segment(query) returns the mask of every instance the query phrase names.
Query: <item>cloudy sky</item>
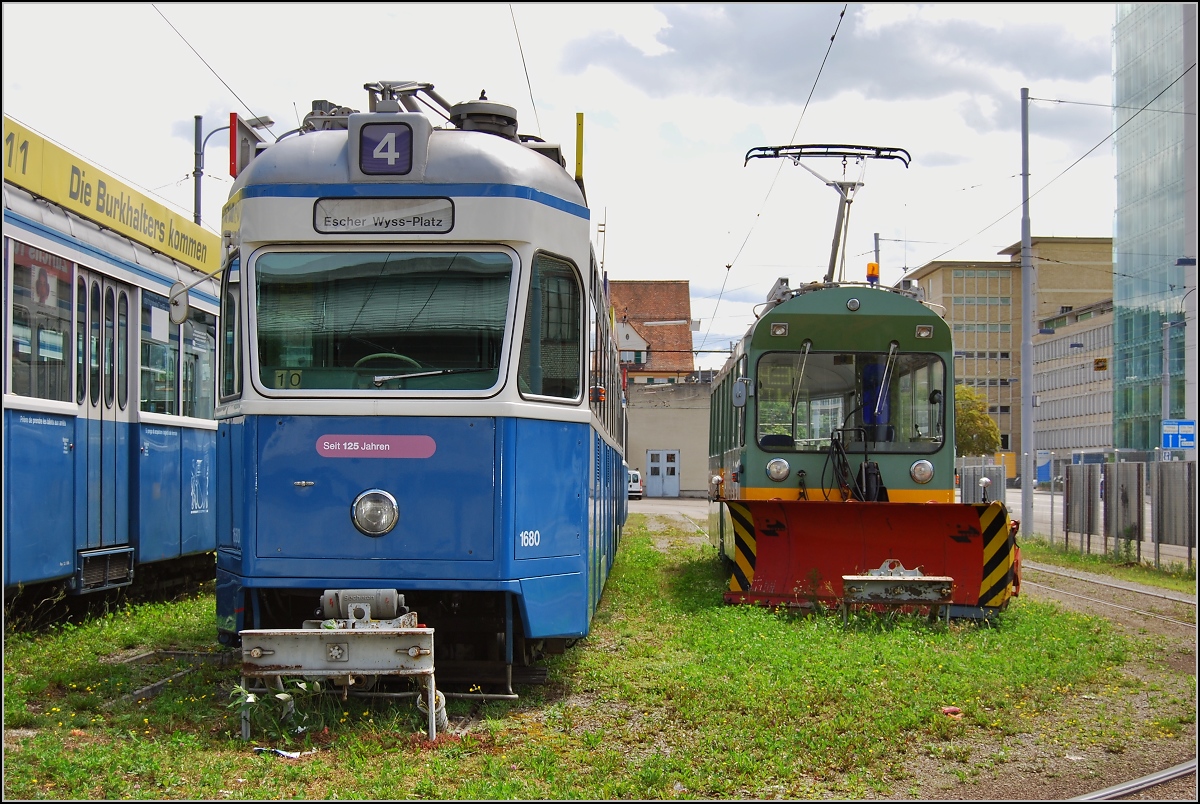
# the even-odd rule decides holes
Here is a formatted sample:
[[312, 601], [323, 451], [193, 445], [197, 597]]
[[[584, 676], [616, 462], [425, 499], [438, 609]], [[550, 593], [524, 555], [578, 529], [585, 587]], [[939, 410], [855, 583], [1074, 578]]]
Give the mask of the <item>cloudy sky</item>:
[[[997, 259], [997, 252], [1021, 240], [1021, 87], [1029, 88], [1031, 226], [1034, 236], [1111, 236], [1115, 195], [1111, 132], [1113, 4], [505, 4], [319, 3], [74, 4], [3, 3], [3, 113], [184, 214], [193, 212], [194, 115], [203, 115], [206, 135], [236, 113], [272, 117], [276, 136], [296, 127], [316, 98], [365, 109], [365, 83], [383, 80], [426, 80], [451, 102], [486, 96], [517, 108], [520, 130], [564, 145], [569, 165], [574, 163], [576, 112], [585, 115], [584, 171], [597, 248], [611, 279], [689, 279], [697, 347], [720, 350], [742, 334], [776, 278], [788, 277], [793, 285], [822, 278], [828, 267], [838, 199], [825, 180], [862, 180], [851, 211], [844, 278], [861, 280], [879, 235], [882, 282], [890, 284], [932, 259]], [[744, 157], [755, 146], [836, 143], [904, 148], [912, 165], [875, 159], [861, 165], [828, 158], [792, 162]], [[230, 185], [223, 132], [208, 140], [202, 191], [204, 224], [214, 232]], [[720, 366], [723, 354], [699, 353], [697, 366]]]

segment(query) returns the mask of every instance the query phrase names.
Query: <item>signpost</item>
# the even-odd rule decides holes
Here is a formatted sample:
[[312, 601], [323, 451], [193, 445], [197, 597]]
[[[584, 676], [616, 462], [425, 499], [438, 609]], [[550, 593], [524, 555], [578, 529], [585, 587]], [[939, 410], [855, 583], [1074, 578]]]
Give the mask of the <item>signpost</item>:
[[1180, 420], [1164, 419], [1162, 423], [1162, 440], [1161, 449], [1168, 450], [1195, 449], [1196, 420]]

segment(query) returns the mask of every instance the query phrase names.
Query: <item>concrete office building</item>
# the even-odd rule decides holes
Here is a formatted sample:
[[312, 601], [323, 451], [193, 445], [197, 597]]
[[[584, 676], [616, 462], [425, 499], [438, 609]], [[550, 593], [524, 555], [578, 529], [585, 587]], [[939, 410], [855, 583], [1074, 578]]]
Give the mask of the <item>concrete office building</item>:
[[[955, 350], [954, 381], [987, 394], [990, 414], [1000, 429], [1001, 451], [1021, 456], [1021, 401], [1035, 392], [1020, 389], [1023, 308], [1022, 303], [1021, 246], [1019, 242], [999, 252], [1010, 259], [999, 261], [933, 261], [909, 273], [906, 278], [923, 288], [926, 301], [942, 307], [952, 330]], [[1032, 237], [1031, 254], [1035, 272], [1033, 321], [1050, 318], [1112, 298], [1111, 238]]]
[[1064, 475], [1064, 464], [1104, 462], [1113, 449], [1112, 337], [1113, 309], [1111, 298], [1037, 321], [1038, 332], [1032, 339], [1034, 360], [1033, 381], [1037, 403], [1033, 415], [1037, 453], [1045, 452], [1048, 465], [1043, 471], [1043, 461], [1037, 461], [1040, 481]]

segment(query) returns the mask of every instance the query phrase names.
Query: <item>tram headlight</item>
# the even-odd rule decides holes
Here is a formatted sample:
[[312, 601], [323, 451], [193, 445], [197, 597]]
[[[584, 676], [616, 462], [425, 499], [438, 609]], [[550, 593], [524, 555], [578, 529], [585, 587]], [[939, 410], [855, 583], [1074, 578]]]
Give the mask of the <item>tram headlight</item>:
[[398, 508], [395, 498], [388, 492], [378, 489], [370, 489], [358, 495], [352, 506], [352, 520], [356, 528], [367, 536], [376, 537], [384, 535], [393, 529], [398, 520]]
[[790, 473], [790, 467], [787, 461], [782, 458], [774, 458], [766, 464], [766, 472], [768, 477], [775, 482], [781, 482], [787, 479]]
[[910, 475], [914, 482], [921, 484], [925, 484], [930, 482], [934, 475], [934, 467], [930, 461], [922, 459], [914, 462], [910, 468]]

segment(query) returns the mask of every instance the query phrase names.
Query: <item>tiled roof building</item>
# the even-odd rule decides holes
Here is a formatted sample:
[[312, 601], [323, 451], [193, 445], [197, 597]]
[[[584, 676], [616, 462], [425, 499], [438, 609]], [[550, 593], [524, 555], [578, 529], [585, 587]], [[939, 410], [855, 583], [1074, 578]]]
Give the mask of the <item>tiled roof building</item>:
[[705, 497], [708, 492], [707, 456], [709, 417], [709, 385], [700, 382], [693, 361], [692, 334], [700, 325], [691, 319], [689, 282], [685, 280], [663, 281], [616, 281], [608, 280], [622, 370], [627, 374], [628, 430], [626, 459], [630, 467], [642, 471], [646, 497]]
[[684, 382], [694, 371], [689, 284], [687, 280], [645, 281], [609, 281], [609, 289], [614, 311], [620, 359], [631, 383], [663, 383]]

